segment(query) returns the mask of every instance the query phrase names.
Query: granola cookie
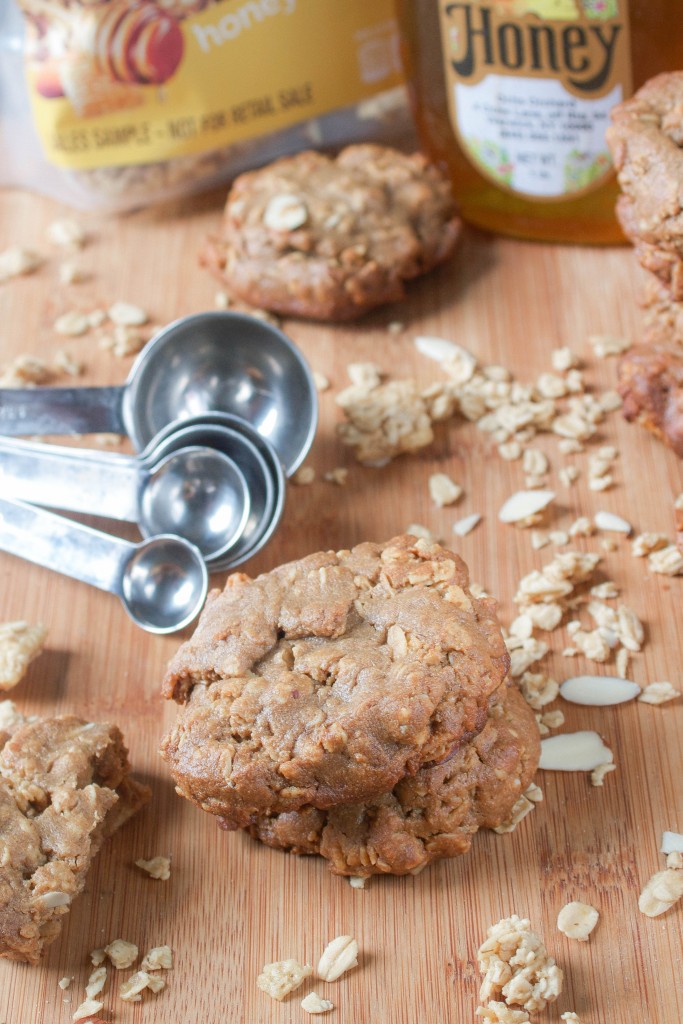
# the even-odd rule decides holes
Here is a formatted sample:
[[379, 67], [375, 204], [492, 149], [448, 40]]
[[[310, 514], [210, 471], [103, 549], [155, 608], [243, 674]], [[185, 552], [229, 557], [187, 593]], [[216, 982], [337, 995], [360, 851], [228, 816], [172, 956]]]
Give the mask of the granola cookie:
[[442, 262], [453, 252], [460, 230], [448, 181], [422, 154], [407, 155], [375, 144], [349, 146], [333, 158], [314, 151], [303, 152], [237, 178], [228, 197], [220, 237], [212, 241], [202, 260], [223, 278], [235, 296], [251, 305], [287, 315], [335, 321], [350, 320], [379, 305], [404, 297], [404, 283]]
[[474, 599], [469, 591], [467, 568], [457, 554], [407, 535], [382, 544], [364, 543], [349, 551], [321, 552], [282, 566], [253, 580], [240, 572], [229, 577], [223, 592], [212, 591], [195, 633], [171, 661], [164, 683], [164, 695], [182, 704], [175, 727], [164, 739], [161, 748], [181, 795], [237, 826], [246, 826], [264, 814], [368, 800], [391, 790], [401, 778], [430, 763], [440, 763], [484, 727], [491, 698], [507, 674], [509, 659], [491, 599]]
[[683, 257], [683, 115], [683, 71], [660, 74], [648, 81], [633, 97], [617, 106], [612, 112], [612, 123], [607, 133], [622, 193], [617, 206], [618, 217], [627, 236], [640, 246], [640, 258], [665, 281], [673, 276], [673, 289], [678, 290], [680, 282], [677, 258]]
[[87, 872], [103, 841], [149, 800], [149, 789], [129, 778], [129, 762], [121, 733], [116, 726], [87, 722], [72, 716], [41, 720], [27, 720], [5, 701], [2, 707], [4, 745], [0, 753], [0, 956], [35, 964], [61, 930], [61, 918], [68, 912], [71, 902], [84, 888]]
[[312, 808], [261, 818], [249, 828], [250, 834], [268, 845], [301, 854], [322, 854], [334, 874], [358, 876], [417, 873], [434, 860], [461, 855], [469, 850], [473, 836], [480, 827], [493, 828], [508, 820], [513, 806], [534, 776], [540, 753], [540, 740], [534, 714], [515, 686], [509, 689], [492, 705], [483, 731], [439, 765], [424, 768], [400, 781], [391, 792], [366, 803], [341, 805], [325, 811]]
[[683, 343], [670, 342], [653, 342], [632, 348], [620, 361], [618, 389], [623, 399], [623, 414], [627, 420], [639, 423], [667, 443], [679, 457], [683, 459]]

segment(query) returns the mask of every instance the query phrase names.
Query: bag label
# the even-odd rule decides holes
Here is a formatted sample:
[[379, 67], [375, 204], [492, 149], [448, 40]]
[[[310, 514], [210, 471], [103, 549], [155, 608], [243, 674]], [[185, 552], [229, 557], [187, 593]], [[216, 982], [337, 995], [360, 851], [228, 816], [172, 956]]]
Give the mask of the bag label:
[[539, 200], [575, 195], [594, 189], [611, 174], [612, 166], [605, 138], [611, 108], [631, 92], [629, 25], [625, 0], [439, 0], [443, 55], [450, 120], [461, 148], [481, 173], [504, 190]]
[[27, 77], [35, 124], [47, 158], [56, 165], [76, 169], [146, 163], [210, 151], [274, 131], [365, 100], [402, 83], [393, 0], [231, 0], [110, 0], [106, 3], [65, 5], [59, 0], [43, 0], [40, 19], [27, 18]]

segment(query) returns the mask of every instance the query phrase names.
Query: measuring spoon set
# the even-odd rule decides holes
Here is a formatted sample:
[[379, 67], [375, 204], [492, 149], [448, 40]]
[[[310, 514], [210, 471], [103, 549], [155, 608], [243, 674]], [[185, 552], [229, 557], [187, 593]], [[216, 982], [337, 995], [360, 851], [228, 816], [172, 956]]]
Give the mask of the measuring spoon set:
[[[166, 633], [183, 628], [197, 616], [207, 594], [208, 571], [234, 568], [260, 550], [276, 530], [284, 510], [285, 479], [301, 465], [312, 443], [317, 423], [317, 397], [310, 370], [294, 344], [276, 327], [255, 318], [234, 312], [210, 312], [179, 319], [158, 333], [142, 350], [122, 387], [0, 389], [0, 483], [0, 549], [117, 594], [134, 621], [151, 632]], [[129, 455], [20, 440], [17, 435], [95, 433], [110, 432], [128, 435], [139, 454]], [[137, 523], [145, 541], [136, 545], [34, 506], [43, 506]]]

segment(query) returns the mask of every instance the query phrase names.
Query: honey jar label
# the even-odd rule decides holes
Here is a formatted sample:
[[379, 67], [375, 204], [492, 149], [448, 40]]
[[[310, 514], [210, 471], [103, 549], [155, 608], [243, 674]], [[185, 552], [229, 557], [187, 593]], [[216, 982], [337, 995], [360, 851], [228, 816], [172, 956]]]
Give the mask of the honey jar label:
[[46, 156], [54, 165], [76, 169], [142, 164], [216, 150], [304, 122], [309, 133], [301, 132], [300, 149], [315, 142], [315, 117], [365, 100], [402, 83], [393, 0], [217, 0], [110, 0], [100, 3], [41, 0], [38, 17], [33, 0], [19, 0], [27, 16], [26, 70], [35, 124]]
[[613, 171], [605, 136], [611, 108], [631, 92], [630, 44], [627, 3], [619, 0], [439, 0], [442, 50], [450, 119], [460, 147], [480, 173], [505, 191], [540, 201], [580, 195], [600, 185]]

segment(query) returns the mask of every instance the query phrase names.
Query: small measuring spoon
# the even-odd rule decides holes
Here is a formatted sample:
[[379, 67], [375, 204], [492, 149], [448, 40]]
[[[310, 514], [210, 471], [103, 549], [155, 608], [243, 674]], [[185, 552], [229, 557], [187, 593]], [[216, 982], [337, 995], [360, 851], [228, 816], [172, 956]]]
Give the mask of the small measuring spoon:
[[0, 489], [3, 495], [42, 505], [138, 523], [144, 536], [176, 534], [195, 544], [207, 560], [220, 558], [232, 550], [243, 534], [250, 515], [250, 494], [244, 474], [229, 456], [211, 447], [194, 445], [171, 451], [160, 458], [152, 451], [146, 458], [57, 446], [0, 437]]
[[132, 620], [147, 631], [160, 634], [172, 633], [185, 627], [195, 619], [204, 603], [208, 587], [208, 574], [202, 555], [192, 543], [172, 535], [156, 536], [136, 545], [27, 504], [2, 497], [0, 501], [0, 549], [118, 596]]
[[124, 386], [106, 387], [0, 389], [0, 435], [66, 434], [100, 432], [128, 433], [139, 452], [168, 424], [211, 411], [233, 414], [246, 421], [275, 447], [288, 476], [302, 463], [312, 443], [317, 423], [317, 395], [310, 368], [290, 339], [273, 325], [241, 313], [219, 311], [196, 314], [175, 321], [159, 332], [138, 354]]

